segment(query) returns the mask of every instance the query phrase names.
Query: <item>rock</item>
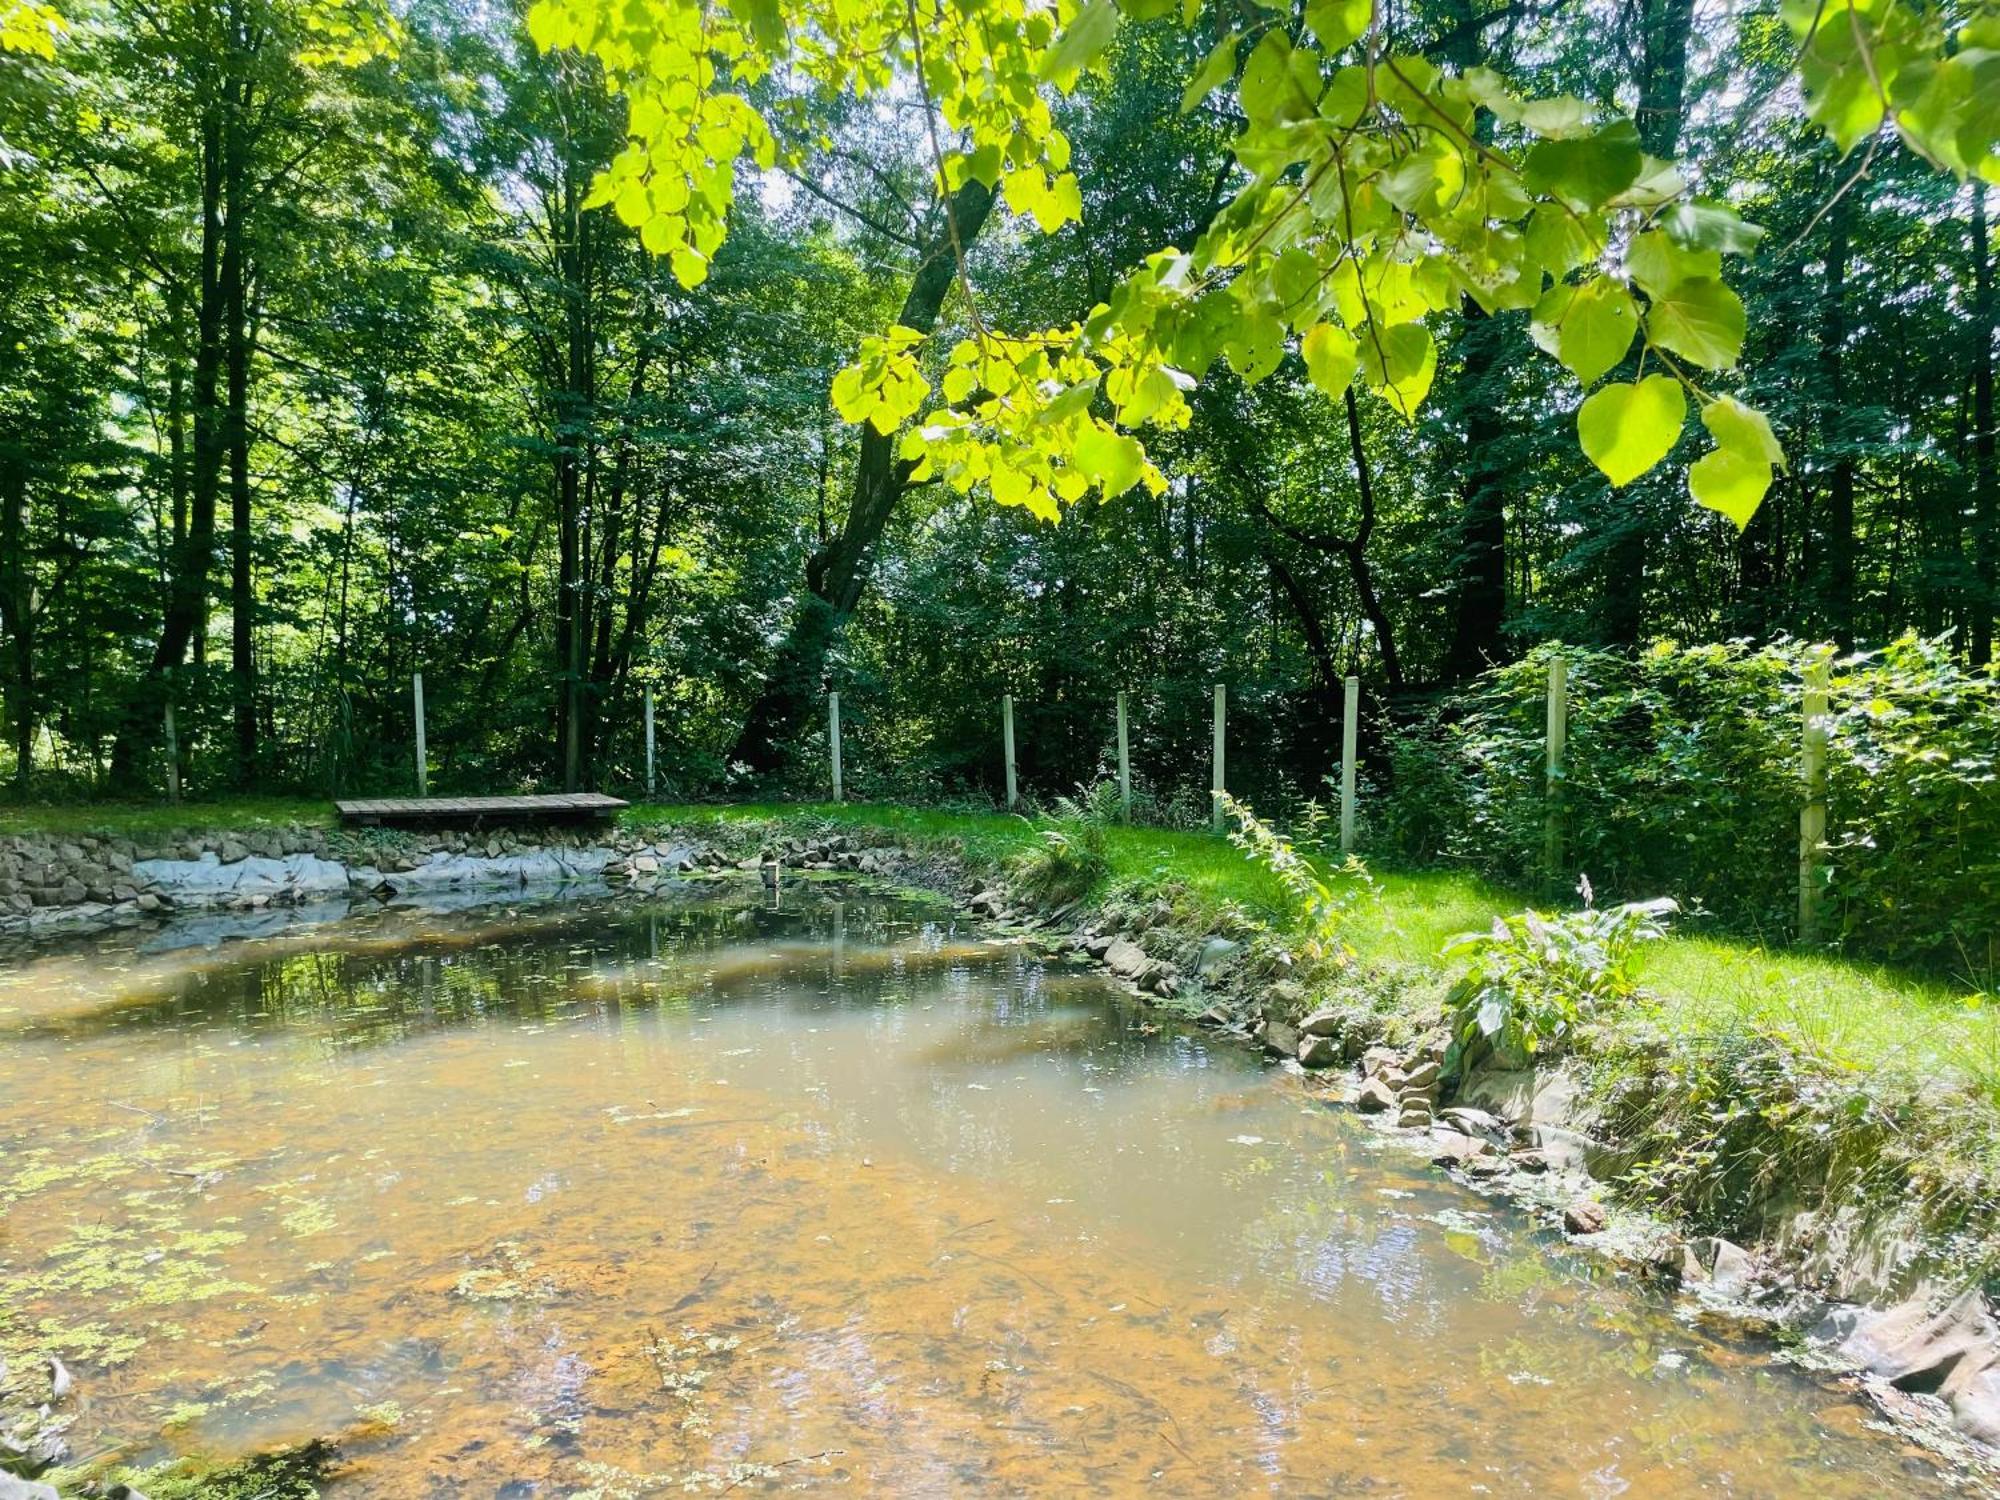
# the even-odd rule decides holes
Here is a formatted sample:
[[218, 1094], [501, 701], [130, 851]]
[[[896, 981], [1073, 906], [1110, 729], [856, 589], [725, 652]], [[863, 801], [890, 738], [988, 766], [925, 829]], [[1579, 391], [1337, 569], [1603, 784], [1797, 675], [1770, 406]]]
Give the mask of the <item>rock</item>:
[[73, 876], [64, 880], [58, 889], [59, 904], [70, 905], [78, 904], [87, 899], [89, 892], [84, 884]]
[[61, 1500], [59, 1493], [54, 1487], [48, 1484], [16, 1477], [0, 1470], [0, 1500]]
[[1152, 976], [1156, 963], [1138, 944], [1122, 938], [1111, 943], [1103, 956], [1104, 961], [1116, 974], [1135, 981]]
[[1220, 936], [1212, 936], [1203, 944], [1195, 967], [1199, 977], [1208, 978], [1242, 951], [1243, 944]]
[[1429, 1102], [1420, 1100], [1404, 1100], [1398, 1113], [1397, 1124], [1401, 1129], [1429, 1129], [1434, 1121]]
[[2000, 1440], [2000, 1327], [1983, 1293], [1970, 1287], [1942, 1307], [1916, 1300], [1882, 1311], [1851, 1307], [1838, 1307], [1812, 1331], [1815, 1338], [1836, 1344], [1841, 1354], [1905, 1391], [1933, 1393], [1949, 1405], [1957, 1427], [1985, 1443]]
[[1356, 1099], [1356, 1107], [1361, 1113], [1369, 1114], [1385, 1113], [1396, 1108], [1395, 1094], [1381, 1079], [1369, 1079], [1361, 1088]]
[[1608, 1225], [1608, 1215], [1602, 1204], [1590, 1199], [1580, 1199], [1568, 1205], [1563, 1212], [1563, 1224], [1566, 1231], [1572, 1235], [1587, 1236], [1603, 1232]]
[[1479, 1107], [1513, 1124], [1564, 1124], [1573, 1114], [1578, 1089], [1574, 1079], [1564, 1072], [1528, 1069], [1515, 1071], [1476, 1071], [1458, 1087], [1457, 1096], [1462, 1104]]
[[1394, 1071], [1400, 1076], [1403, 1055], [1399, 1050], [1392, 1047], [1378, 1045], [1367, 1047], [1361, 1056], [1362, 1072], [1367, 1077], [1381, 1076]]
[[1748, 1291], [1755, 1281], [1756, 1271], [1754, 1260], [1746, 1250], [1720, 1237], [1708, 1236], [1691, 1240], [1686, 1249], [1713, 1290], [1725, 1296], [1736, 1296]]
[[1436, 1089], [1440, 1076], [1440, 1069], [1437, 1063], [1425, 1060], [1406, 1070], [1404, 1081], [1404, 1088], [1415, 1091], [1424, 1091]]
[[1260, 1028], [1258, 1035], [1266, 1050], [1279, 1055], [1296, 1056], [1300, 1048], [1300, 1038], [1297, 1028], [1286, 1022], [1275, 1020], [1266, 1020]]
[[1336, 1038], [1342, 1033], [1345, 1018], [1340, 1012], [1332, 1010], [1320, 1010], [1307, 1017], [1300, 1025], [1301, 1034], [1313, 1037]]
[[1325, 1068], [1333, 1065], [1339, 1060], [1340, 1050], [1334, 1038], [1323, 1035], [1305, 1034], [1301, 1038], [1297, 1048], [1297, 1058], [1302, 1065], [1309, 1068]]
[[1548, 1172], [1551, 1164], [1546, 1154], [1538, 1149], [1531, 1148], [1513, 1152], [1508, 1159], [1513, 1167], [1521, 1171], [1533, 1175], [1542, 1175]]
[[1205, 1026], [1216, 1027], [1225, 1027], [1233, 1024], [1236, 1018], [1227, 1008], [1218, 1003], [1208, 1006], [1197, 1018], [1197, 1023]]
[[244, 844], [232, 838], [226, 838], [221, 843], [217, 854], [222, 863], [234, 863], [249, 858], [249, 850]]
[[1441, 1126], [1433, 1127], [1432, 1136], [1434, 1152], [1433, 1165], [1444, 1166], [1463, 1165], [1478, 1159], [1493, 1158], [1496, 1154], [1492, 1145], [1483, 1139]]
[[1500, 1145], [1505, 1144], [1509, 1139], [1508, 1127], [1496, 1117], [1486, 1111], [1466, 1106], [1453, 1106], [1442, 1111], [1441, 1123], [1447, 1128]]

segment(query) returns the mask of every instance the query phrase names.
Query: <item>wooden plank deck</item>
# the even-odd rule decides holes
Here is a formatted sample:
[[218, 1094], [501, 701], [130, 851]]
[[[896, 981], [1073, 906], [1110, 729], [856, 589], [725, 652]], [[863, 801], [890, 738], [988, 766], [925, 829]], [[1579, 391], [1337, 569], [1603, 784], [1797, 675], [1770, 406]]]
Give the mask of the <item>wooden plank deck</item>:
[[336, 800], [335, 807], [342, 822], [361, 825], [462, 823], [477, 826], [494, 822], [573, 821], [612, 817], [629, 803], [598, 792], [520, 796], [389, 798]]

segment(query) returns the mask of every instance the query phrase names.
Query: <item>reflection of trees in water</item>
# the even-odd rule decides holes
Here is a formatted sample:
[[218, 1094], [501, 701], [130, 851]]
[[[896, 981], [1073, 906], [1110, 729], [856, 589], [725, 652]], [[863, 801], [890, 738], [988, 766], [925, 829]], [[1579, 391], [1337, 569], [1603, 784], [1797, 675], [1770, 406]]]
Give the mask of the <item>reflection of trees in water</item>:
[[231, 1027], [247, 1031], [279, 1027], [311, 1032], [342, 1049], [373, 1046], [418, 1032], [499, 1015], [518, 1020], [572, 1018], [585, 1009], [616, 1017], [684, 1010], [699, 998], [729, 1000], [745, 992], [822, 982], [828, 998], [859, 1006], [897, 997], [899, 982], [930, 972], [987, 970], [1016, 960], [1008, 948], [958, 941], [932, 908], [898, 901], [808, 898], [781, 912], [743, 902], [730, 900], [645, 906], [581, 901], [557, 911], [385, 912], [233, 949], [179, 953], [135, 962], [113, 979], [72, 967], [65, 955], [43, 954], [52, 982], [71, 981], [92, 991], [84, 1009], [23, 1022], [21, 1030], [82, 1036], [123, 1027]]

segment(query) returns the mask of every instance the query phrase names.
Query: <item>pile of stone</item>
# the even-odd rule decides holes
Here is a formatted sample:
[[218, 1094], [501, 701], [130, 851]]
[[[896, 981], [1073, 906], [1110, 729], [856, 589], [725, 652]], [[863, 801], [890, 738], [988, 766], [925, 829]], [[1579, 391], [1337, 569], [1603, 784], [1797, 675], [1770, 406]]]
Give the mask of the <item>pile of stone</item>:
[[841, 871], [877, 874], [890, 872], [897, 861], [893, 850], [866, 845], [856, 836], [844, 834], [812, 838], [789, 837], [768, 845], [760, 852], [739, 861], [739, 867], [748, 870], [773, 867], [815, 872]]

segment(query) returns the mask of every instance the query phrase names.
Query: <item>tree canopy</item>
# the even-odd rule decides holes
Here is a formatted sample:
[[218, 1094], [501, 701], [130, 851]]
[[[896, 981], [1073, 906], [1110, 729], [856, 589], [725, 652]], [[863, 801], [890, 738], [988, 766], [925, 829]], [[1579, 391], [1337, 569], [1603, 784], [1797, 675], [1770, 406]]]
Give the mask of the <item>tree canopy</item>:
[[1, 769], [28, 792], [159, 788], [170, 702], [190, 785], [378, 789], [408, 782], [410, 673], [425, 671], [435, 785], [637, 784], [642, 696], [655, 695], [668, 785], [690, 791], [820, 776], [825, 690], [844, 691], [854, 786], [988, 786], [997, 696], [1015, 694], [1030, 781], [1059, 788], [1100, 763], [1115, 692], [1134, 693], [1144, 775], [1160, 788], [1198, 780], [1208, 686], [1228, 680], [1273, 781], [1310, 788], [1324, 768], [1346, 673], [1407, 704], [1552, 639], [1605, 644], [1818, 635], [1856, 646], [1921, 632], [1977, 666], [1990, 658], [1996, 597], [1991, 183], [2000, 181], [2000, 26], [1990, 5], [1756, 5], [1712, 15], [1683, 0], [1535, 7], [1495, 0], [1211, 6], [963, 0], [471, 4], [468, 0], [10, 0], [0, 13], [0, 598]]

